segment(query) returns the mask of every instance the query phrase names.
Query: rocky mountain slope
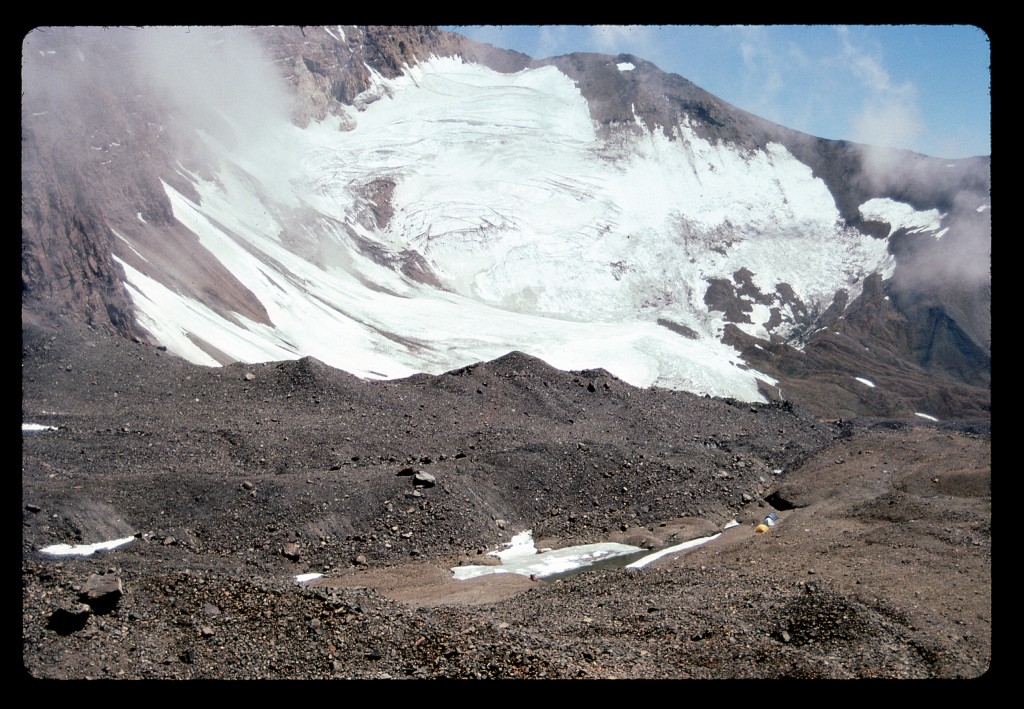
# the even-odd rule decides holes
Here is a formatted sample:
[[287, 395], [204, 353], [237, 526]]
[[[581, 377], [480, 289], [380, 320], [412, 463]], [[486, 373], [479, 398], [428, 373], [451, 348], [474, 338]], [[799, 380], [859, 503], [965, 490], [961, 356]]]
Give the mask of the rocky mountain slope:
[[[436, 28], [346, 27], [197, 30], [194, 44], [167, 30], [42, 28], [24, 41], [22, 132], [22, 665], [26, 679], [589, 678], [975, 678], [992, 666], [989, 158], [947, 161], [804, 136], [745, 113], [634, 56], [578, 55], [538, 60], [474, 43]], [[456, 581], [452, 568], [497, 563], [489, 554], [529, 529], [540, 548], [616, 542], [654, 551], [720, 533], [713, 541], [638, 568], [606, 567], [535, 580], [511, 573]], [[115, 542], [91, 555], [58, 555], [52, 549]], [[766, 534], [755, 530], [770, 512], [778, 521]]]
[[[151, 346], [89, 329], [70, 319], [56, 329], [28, 322], [23, 331], [23, 420], [54, 428], [23, 434], [22, 479], [23, 664], [27, 676], [39, 678], [731, 678], [978, 677], [991, 664], [991, 441], [987, 421], [948, 424], [864, 419], [825, 424], [789, 404], [755, 405], [665, 390], [634, 388], [600, 370], [563, 373], [520, 353], [446, 374], [370, 383], [310, 360], [204, 369]], [[633, 571], [609, 568], [537, 581], [510, 574], [455, 581], [450, 568], [487, 562], [485, 554], [530, 528], [540, 547], [615, 541], [655, 550], [720, 531], [732, 518], [740, 522], [711, 543]], [[49, 555], [40, 551], [56, 544], [90, 544], [121, 539], [129, 543], [85, 557]], [[753, 529], [771, 511], [780, 521], [768, 535]], [[429, 473], [435, 483], [416, 485], [408, 469]], [[323, 576], [302, 586], [295, 579], [310, 572]]]
[[[170, 30], [43, 28], [26, 37], [23, 112], [23, 303], [41, 318], [63, 312], [207, 364], [313, 357], [367, 377], [443, 371], [519, 349], [563, 368], [606, 366], [633, 382], [763, 401], [793, 399], [824, 417], [925, 414], [935, 418], [988, 415], [991, 303], [988, 158], [948, 161], [807, 136], [752, 116], [634, 56], [577, 55], [536, 60], [427, 27], [293, 27], [199, 32], [190, 44]], [[642, 211], [631, 211], [631, 192], [653, 171], [672, 171], [663, 209], [649, 186], [640, 188]], [[567, 174], [536, 160], [508, 173], [478, 157], [492, 150], [496, 163], [513, 164], [517, 155], [556, 154]], [[532, 175], [539, 189], [510, 182], [510, 174]], [[720, 190], [721, 208], [697, 191]], [[457, 188], [457, 202], [442, 196], [446, 182]], [[314, 132], [330, 123], [337, 134]]]

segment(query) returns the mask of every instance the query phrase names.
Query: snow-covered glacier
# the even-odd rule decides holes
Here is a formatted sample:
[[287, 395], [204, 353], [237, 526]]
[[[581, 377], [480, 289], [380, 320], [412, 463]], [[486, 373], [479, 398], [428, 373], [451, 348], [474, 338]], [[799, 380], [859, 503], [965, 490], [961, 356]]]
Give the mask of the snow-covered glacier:
[[[721, 343], [725, 315], [704, 303], [709, 283], [746, 269], [756, 289], [771, 295], [784, 282], [803, 303], [827, 305], [840, 287], [855, 297], [866, 274], [893, 270], [885, 239], [872, 238], [846, 226], [826, 185], [779, 144], [743, 151], [701, 139], [685, 119], [667, 133], [638, 125], [609, 139], [599, 137], [586, 101], [573, 81], [553, 66], [505, 74], [455, 58], [436, 58], [411, 67], [394, 80], [379, 76], [346, 114], [300, 128], [289, 123], [237, 142], [202, 136], [220, 161], [212, 176], [180, 167], [199, 199], [164, 184], [175, 217], [264, 307], [269, 323], [212, 309], [122, 261], [139, 322], [171, 350], [198, 364], [287, 359], [309, 355], [362, 377], [395, 378], [422, 371], [437, 373], [520, 349], [564, 370], [602, 367], [637, 387], [652, 385], [760, 401], [757, 380], [774, 383], [769, 376], [747, 367], [734, 349]], [[762, 338], [773, 309], [760, 304], [739, 327]], [[774, 332], [785, 335], [794, 315], [779, 301]]]

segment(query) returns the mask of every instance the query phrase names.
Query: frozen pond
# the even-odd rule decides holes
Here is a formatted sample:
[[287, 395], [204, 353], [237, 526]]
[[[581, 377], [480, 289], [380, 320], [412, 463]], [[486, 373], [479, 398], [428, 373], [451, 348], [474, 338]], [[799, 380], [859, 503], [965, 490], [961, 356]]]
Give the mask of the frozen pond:
[[532, 539], [532, 530], [527, 530], [513, 537], [503, 550], [491, 552], [487, 555], [501, 559], [500, 565], [476, 565], [453, 567], [452, 571], [456, 580], [465, 580], [489, 574], [512, 573], [530, 577], [544, 578], [597, 568], [639, 568], [661, 557], [696, 547], [717, 538], [718, 534], [693, 540], [654, 552], [643, 548], [614, 542], [589, 544], [553, 550], [537, 550]]

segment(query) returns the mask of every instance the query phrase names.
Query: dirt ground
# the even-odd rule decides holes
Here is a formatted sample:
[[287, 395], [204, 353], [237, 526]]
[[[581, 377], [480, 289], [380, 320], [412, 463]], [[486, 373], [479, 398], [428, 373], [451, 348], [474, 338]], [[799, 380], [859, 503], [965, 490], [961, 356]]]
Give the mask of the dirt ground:
[[[438, 377], [420, 376], [398, 382], [363, 382], [310, 360], [208, 369], [191, 366], [161, 351], [69, 324], [53, 329], [23, 326], [22, 419], [58, 429], [22, 435], [23, 664], [25, 677], [214, 679], [409, 678], [735, 679], [740, 678], [975, 678], [988, 674], [992, 664], [991, 437], [988, 420], [948, 422], [865, 420], [822, 422], [787, 404], [755, 405], [628, 386], [601, 370], [565, 373], [518, 354]], [[731, 518], [741, 522], [713, 542], [637, 569], [607, 569], [536, 581], [509, 573], [456, 582], [451, 566], [480, 563], [516, 533], [531, 528], [540, 546], [620, 541], [656, 549], [720, 530]], [[132, 543], [87, 557], [50, 557], [38, 551], [49, 544], [98, 542], [128, 536]], [[102, 602], [83, 595], [93, 574], [120, 581], [120, 593]], [[755, 533], [754, 526], [773, 510], [780, 520], [768, 534]], [[430, 472], [435, 484], [416, 486], [412, 471]], [[300, 586], [294, 576], [312, 571], [324, 577]]]

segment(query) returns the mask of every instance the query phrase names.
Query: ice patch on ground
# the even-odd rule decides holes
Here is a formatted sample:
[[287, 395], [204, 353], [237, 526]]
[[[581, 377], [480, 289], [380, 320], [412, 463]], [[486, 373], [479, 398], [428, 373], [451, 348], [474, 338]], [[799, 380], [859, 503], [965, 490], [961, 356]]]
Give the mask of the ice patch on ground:
[[695, 539], [670, 547], [655, 552], [627, 565], [626, 568], [641, 568], [663, 557], [693, 548], [707, 543], [719, 537], [720, 533], [709, 536]]
[[45, 425], [34, 423], [22, 423], [22, 429], [23, 433], [28, 432], [55, 431], [59, 429], [54, 426]]
[[133, 541], [134, 536], [124, 538], [90, 544], [73, 545], [67, 544], [61, 544], [53, 545], [40, 549], [41, 553], [54, 556], [89, 556], [98, 551], [103, 551], [113, 549], [121, 546]]
[[501, 559], [501, 565], [476, 565], [453, 567], [452, 571], [456, 580], [464, 580], [490, 574], [511, 573], [531, 577], [542, 578], [592, 565], [601, 561], [642, 551], [642, 548], [618, 543], [601, 543], [576, 546], [541, 552], [536, 549], [532, 537], [532, 530], [527, 530], [517, 535], [506, 545], [505, 549], [493, 552], [488, 555]]

